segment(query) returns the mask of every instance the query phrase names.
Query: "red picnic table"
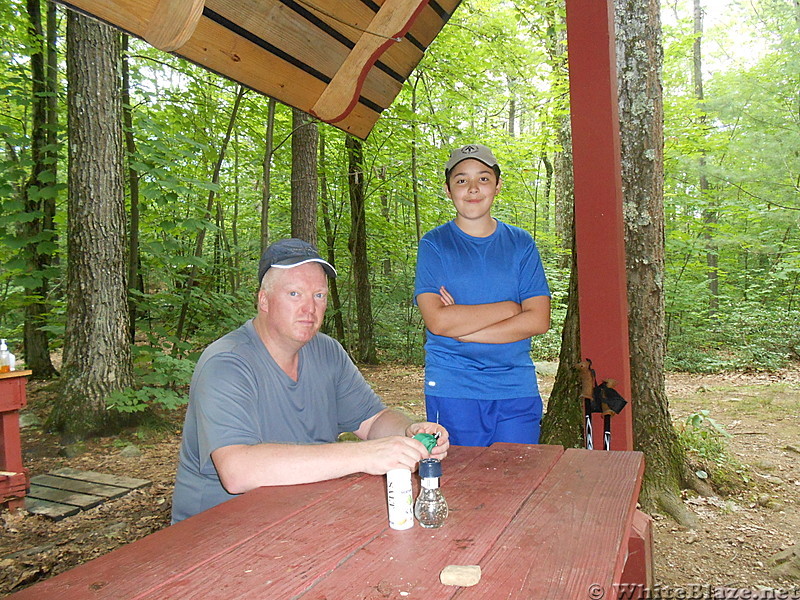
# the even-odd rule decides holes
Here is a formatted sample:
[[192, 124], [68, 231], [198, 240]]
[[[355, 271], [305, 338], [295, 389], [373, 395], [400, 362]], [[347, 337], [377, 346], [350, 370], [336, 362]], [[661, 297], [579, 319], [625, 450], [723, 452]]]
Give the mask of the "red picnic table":
[[[384, 476], [356, 475], [313, 484], [259, 488], [10, 596], [15, 600], [53, 598], [61, 600], [114, 599], [160, 600], [175, 599], [380, 599], [518, 598], [550, 600], [617, 598], [619, 585], [652, 587], [652, 531], [649, 518], [635, 508], [644, 466], [642, 453], [630, 451], [591, 451], [543, 445], [495, 444], [489, 448], [453, 447], [444, 462], [441, 486], [451, 512], [440, 529], [413, 528], [402, 531], [389, 529]], [[481, 581], [470, 588], [440, 584], [439, 574], [447, 565], [481, 565]]]
[[26, 385], [27, 377], [33, 372], [29, 370], [21, 370], [0, 373], [0, 509], [4, 506], [12, 510], [22, 508], [24, 504], [24, 497], [29, 484], [28, 470], [23, 467], [21, 447], [21, 440], [19, 424], [19, 410], [26, 406]]

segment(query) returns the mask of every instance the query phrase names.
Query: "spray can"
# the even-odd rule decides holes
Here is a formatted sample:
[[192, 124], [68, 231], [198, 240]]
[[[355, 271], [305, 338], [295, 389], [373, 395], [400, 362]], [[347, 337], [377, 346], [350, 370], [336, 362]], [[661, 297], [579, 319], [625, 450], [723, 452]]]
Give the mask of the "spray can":
[[387, 496], [390, 527], [397, 530], [404, 530], [413, 527], [414, 523], [412, 490], [411, 471], [407, 469], [394, 469], [387, 472]]

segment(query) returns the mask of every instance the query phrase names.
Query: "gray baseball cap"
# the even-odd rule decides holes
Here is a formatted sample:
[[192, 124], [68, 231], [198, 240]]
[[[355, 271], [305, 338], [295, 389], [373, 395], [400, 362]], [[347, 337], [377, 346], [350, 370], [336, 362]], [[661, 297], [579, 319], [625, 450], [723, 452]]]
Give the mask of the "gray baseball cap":
[[334, 267], [321, 258], [317, 250], [312, 244], [297, 238], [289, 238], [275, 242], [266, 248], [259, 262], [258, 281], [261, 282], [267, 270], [273, 267], [286, 269], [294, 267], [310, 262], [318, 262], [330, 278], [337, 278], [337, 273]]
[[445, 177], [448, 178], [451, 170], [460, 162], [467, 159], [475, 159], [494, 169], [499, 173], [499, 166], [497, 160], [490, 149], [487, 146], [479, 144], [469, 144], [452, 150], [450, 157], [445, 166]]

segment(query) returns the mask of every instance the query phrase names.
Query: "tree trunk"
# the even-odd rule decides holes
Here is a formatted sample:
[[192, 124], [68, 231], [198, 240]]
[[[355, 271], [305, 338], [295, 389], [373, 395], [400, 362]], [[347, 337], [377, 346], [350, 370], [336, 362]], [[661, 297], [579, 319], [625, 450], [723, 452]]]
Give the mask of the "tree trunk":
[[571, 253], [574, 246], [574, 229], [573, 225], [574, 209], [574, 188], [571, 126], [568, 117], [560, 117], [558, 124], [558, 139], [562, 150], [556, 153], [554, 161], [554, 181], [555, 231], [562, 250], [559, 256], [559, 268], [568, 268], [571, 263]]
[[268, 102], [268, 115], [265, 134], [265, 142], [264, 157], [262, 165], [262, 194], [261, 211], [260, 244], [261, 252], [263, 252], [270, 243], [269, 226], [269, 214], [271, 195], [271, 163], [274, 150], [274, 128], [276, 107], [277, 101], [271, 97]]
[[542, 212], [541, 219], [543, 232], [549, 232], [551, 229], [551, 199], [553, 184], [554, 171], [552, 162], [546, 152], [542, 152], [541, 161], [545, 168], [545, 183], [543, 193]]
[[[555, 232], [562, 248], [559, 267], [570, 269], [567, 310], [563, 326], [558, 369], [542, 423], [541, 436], [542, 442], [562, 445], [566, 447], [583, 447], [583, 405], [578, 399], [580, 383], [575, 366], [582, 358], [580, 354], [580, 329], [577, 272], [574, 227], [574, 186], [571, 125], [569, 115], [565, 114], [557, 118], [557, 137], [562, 150], [554, 155], [553, 178], [555, 221]], [[567, 72], [564, 55], [566, 28], [552, 28], [560, 33], [554, 35], [551, 46], [551, 61], [558, 76], [566, 80]]]
[[[320, 148], [319, 161], [321, 201], [321, 208], [327, 253], [326, 260], [336, 269], [336, 226], [332, 219], [330, 210], [331, 198], [327, 183], [327, 166], [325, 138], [324, 133], [320, 131]], [[338, 286], [338, 279], [331, 279], [329, 283], [330, 291], [330, 305], [334, 326], [334, 337], [347, 348], [342, 307]]]
[[[703, 235], [706, 245], [706, 268], [709, 297], [708, 310], [710, 316], [714, 316], [718, 311], [719, 294], [718, 281], [718, 251], [714, 239], [718, 218], [717, 210], [713, 203], [706, 171], [707, 161], [705, 148], [701, 146], [699, 161], [699, 180], [700, 200], [704, 206], [703, 217], [705, 225]], [[700, 125], [704, 130], [706, 121], [703, 86], [702, 63], [703, 12], [700, 0], [694, 0], [693, 10], [694, 18], [693, 67], [693, 79], [695, 94], [700, 110]]]
[[[244, 87], [239, 85], [227, 127], [226, 134], [221, 146], [212, 176], [212, 183], [219, 183], [221, 169], [236, 120], [241, 101], [246, 91]], [[192, 267], [187, 283], [176, 331], [176, 337], [182, 339], [191, 298], [192, 290], [196, 282], [198, 269], [197, 262]], [[207, 201], [203, 218], [206, 222], [211, 220], [216, 195], [213, 190], [209, 190]], [[194, 257], [202, 257], [206, 228], [202, 227], [199, 231], [195, 246]]]
[[23, 334], [26, 366], [33, 371], [33, 376], [38, 379], [48, 379], [57, 373], [50, 359], [48, 334], [40, 328], [47, 323], [49, 283], [44, 271], [51, 263], [50, 251], [41, 251], [54, 236], [53, 226], [57, 161], [55, 150], [49, 147], [49, 124], [55, 120], [49, 113], [51, 109], [48, 93], [54, 85], [55, 72], [46, 73], [46, 64], [50, 61], [42, 20], [40, 0], [28, 0], [27, 7], [30, 23], [29, 36], [34, 50], [31, 55], [32, 132], [31, 149], [31, 172], [23, 192], [26, 212], [33, 217], [22, 226], [22, 234], [27, 242], [23, 251], [28, 273], [37, 279], [35, 287], [26, 289], [29, 300], [25, 303]]
[[241, 189], [239, 176], [240, 170], [240, 166], [239, 153], [240, 143], [238, 135], [238, 129], [234, 133], [235, 144], [234, 145], [234, 198], [233, 215], [231, 221], [231, 242], [233, 249], [230, 255], [230, 271], [231, 292], [236, 293], [241, 284], [241, 272], [239, 246], [239, 220], [241, 200]]
[[318, 141], [318, 126], [316, 121], [309, 115], [297, 109], [293, 109], [292, 158], [291, 213], [291, 226], [292, 236], [308, 241], [317, 246], [317, 209], [318, 187], [317, 161]]
[[[139, 235], [139, 174], [133, 165], [136, 148], [133, 130], [133, 124], [132, 107], [130, 101], [130, 80], [129, 63], [127, 54], [129, 36], [123, 33], [122, 42], [122, 85], [121, 89], [123, 109], [123, 122], [127, 164], [129, 199], [129, 241], [128, 264], [128, 282], [130, 289], [144, 293], [144, 284], [140, 272]], [[136, 325], [138, 316], [133, 293], [128, 296], [130, 323], [129, 329], [131, 343], [135, 340]]]
[[[422, 236], [422, 231], [419, 201], [418, 178], [417, 151], [417, 131], [416, 120], [412, 116], [411, 126], [412, 130], [411, 135], [411, 178], [416, 237], [418, 243]], [[419, 75], [416, 76], [412, 92], [412, 115], [416, 115], [416, 92]]]
[[[387, 168], [385, 164], [378, 169], [377, 176], [381, 183], [381, 192], [379, 196], [380, 210], [382, 216], [386, 222], [386, 230], [391, 232], [392, 228], [391, 208], [389, 195], [387, 191], [391, 187], [382, 185], [387, 179]], [[392, 274], [392, 267], [391, 254], [387, 253], [382, 262], [382, 275], [388, 280]]]
[[377, 358], [372, 315], [366, 236], [365, 185], [363, 167], [363, 146], [361, 141], [348, 134], [346, 141], [349, 165], [349, 191], [351, 207], [351, 231], [349, 241], [349, 247], [352, 258], [352, 268], [354, 277], [358, 327], [358, 340], [355, 350], [356, 361], [368, 364], [377, 364]]
[[50, 414], [50, 424], [69, 438], [80, 438], [112, 429], [116, 421], [115, 413], [106, 410], [105, 400], [109, 393], [128, 387], [132, 384], [131, 354], [128, 334], [129, 320], [127, 300], [127, 266], [123, 172], [122, 107], [120, 93], [120, 34], [111, 27], [70, 11], [67, 23], [68, 120], [70, 133], [69, 164], [67, 307], [61, 399]]
[[561, 445], [565, 447], [582, 447], [584, 443], [582, 437], [583, 417], [583, 403], [579, 400], [580, 382], [574, 366], [582, 359], [579, 352], [580, 346], [579, 312], [577, 282], [577, 268], [575, 250], [573, 246], [568, 296], [568, 304], [562, 331], [562, 339], [559, 357], [559, 364], [554, 383], [547, 405], [547, 411], [543, 417], [541, 431], [541, 443]]
[[691, 525], [694, 517], [684, 507], [678, 496], [684, 473], [685, 457], [670, 418], [664, 380], [665, 325], [664, 308], [663, 114], [661, 79], [662, 50], [660, 32], [660, 9], [658, 0], [618, 0], [616, 7], [616, 27], [622, 182], [625, 222], [628, 290], [631, 388], [635, 448], [645, 453], [647, 466], [640, 501], [645, 509], [652, 510], [659, 506], [684, 524]]

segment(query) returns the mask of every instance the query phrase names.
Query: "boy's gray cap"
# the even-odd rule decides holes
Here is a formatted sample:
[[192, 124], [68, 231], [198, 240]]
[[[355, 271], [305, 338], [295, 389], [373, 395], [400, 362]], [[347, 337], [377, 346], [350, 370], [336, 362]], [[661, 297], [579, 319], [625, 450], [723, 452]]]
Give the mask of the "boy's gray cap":
[[275, 242], [266, 248], [259, 262], [258, 281], [261, 282], [267, 270], [273, 267], [287, 269], [292, 268], [310, 262], [318, 262], [330, 278], [337, 278], [337, 273], [335, 268], [322, 258], [314, 246], [306, 241], [296, 238], [289, 238]]
[[491, 168], [498, 167], [498, 162], [492, 152], [487, 146], [479, 144], [469, 144], [455, 149], [451, 152], [450, 157], [445, 166], [445, 176], [447, 177], [452, 169], [460, 162], [467, 159], [476, 159]]

